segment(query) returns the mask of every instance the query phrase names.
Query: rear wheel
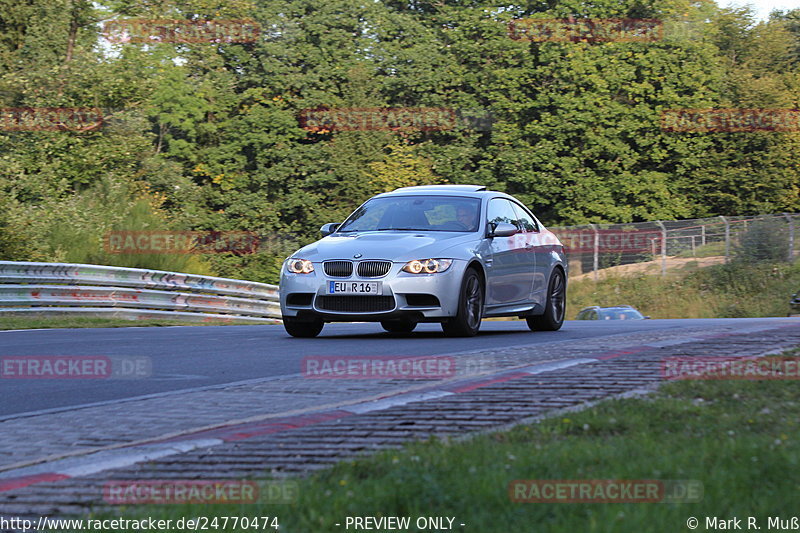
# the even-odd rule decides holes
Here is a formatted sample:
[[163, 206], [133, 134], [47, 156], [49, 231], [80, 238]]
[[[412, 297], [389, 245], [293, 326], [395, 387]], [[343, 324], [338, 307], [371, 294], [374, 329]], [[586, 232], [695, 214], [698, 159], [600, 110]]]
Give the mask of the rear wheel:
[[560, 329], [564, 321], [566, 304], [566, 281], [562, 269], [556, 268], [551, 277], [548, 289], [547, 297], [545, 303], [545, 313], [542, 315], [527, 317], [526, 321], [530, 329], [534, 331], [554, 331]]
[[286, 331], [291, 336], [299, 338], [312, 338], [317, 336], [323, 328], [324, 322], [318, 319], [304, 320], [300, 320], [294, 317], [283, 317], [283, 324]]
[[458, 307], [457, 315], [442, 323], [442, 329], [447, 337], [470, 337], [476, 335], [480, 327], [484, 303], [484, 289], [479, 274], [473, 269], [467, 269], [462, 284]]
[[417, 324], [415, 322], [406, 320], [392, 320], [390, 321], [382, 321], [381, 325], [385, 331], [392, 333], [408, 333], [412, 332], [415, 328]]

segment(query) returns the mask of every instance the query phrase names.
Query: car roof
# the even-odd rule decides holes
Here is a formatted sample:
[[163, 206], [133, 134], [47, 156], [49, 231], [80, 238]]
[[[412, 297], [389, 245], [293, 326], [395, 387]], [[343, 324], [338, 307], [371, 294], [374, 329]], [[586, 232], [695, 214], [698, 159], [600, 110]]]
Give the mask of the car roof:
[[402, 187], [389, 192], [376, 195], [376, 197], [381, 197], [393, 195], [412, 195], [416, 194], [425, 195], [451, 195], [455, 194], [459, 196], [482, 197], [489, 195], [506, 197], [511, 199], [511, 196], [501, 192], [487, 190], [486, 186], [477, 185], [455, 184], [440, 184], [436, 185], [429, 185]]
[[475, 192], [488, 190], [486, 186], [474, 185], [450, 184], [436, 184], [432, 185], [415, 186], [401, 187], [391, 192], [406, 191], [417, 191], [440, 190], [462, 190]]

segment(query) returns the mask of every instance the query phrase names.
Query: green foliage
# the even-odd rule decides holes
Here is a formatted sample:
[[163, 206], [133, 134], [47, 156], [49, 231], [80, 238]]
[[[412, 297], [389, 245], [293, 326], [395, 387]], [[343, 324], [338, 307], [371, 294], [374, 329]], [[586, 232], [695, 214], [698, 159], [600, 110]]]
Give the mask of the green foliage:
[[404, 143], [389, 145], [385, 160], [370, 163], [369, 168], [374, 174], [374, 178], [369, 182], [378, 192], [387, 192], [402, 187], [421, 185], [427, 185], [442, 182], [434, 174], [431, 169], [431, 164], [428, 160], [421, 158], [415, 154], [415, 147]]
[[787, 228], [783, 221], [771, 219], [757, 219], [749, 225], [739, 236], [733, 251], [734, 260], [745, 263], [786, 261], [789, 256], [789, 236]]
[[[748, 9], [722, 9], [710, 2], [617, 0], [552, 2], [499, 10], [490, 2], [309, 1], [127, 0], [0, 0], [0, 107], [54, 106], [103, 108], [105, 126], [90, 132], [0, 132], [0, 256], [5, 259], [59, 260], [67, 257], [128, 264], [171, 264], [275, 283], [281, 260], [296, 247], [316, 239], [320, 224], [341, 220], [372, 194], [403, 185], [430, 183], [478, 183], [514, 194], [528, 203], [546, 224], [631, 221], [800, 210], [800, 133], [669, 133], [660, 129], [660, 112], [669, 109], [729, 107], [800, 108], [800, 11], [781, 12], [756, 25]], [[109, 257], [96, 248], [97, 235], [122, 223], [140, 224], [148, 223], [176, 229], [256, 232], [272, 243], [255, 254], [199, 258]], [[494, 121], [489, 132], [463, 123], [447, 131], [310, 132], [300, 128], [297, 117], [303, 109], [322, 107], [440, 107], [491, 113]], [[565, 16], [654, 18], [664, 20], [664, 39], [654, 42], [572, 43], [515, 41], [508, 36], [507, 23], [516, 17], [560, 18]], [[261, 37], [252, 43], [110, 43], [102, 36], [102, 21], [125, 18], [253, 19], [262, 26]], [[136, 211], [144, 190], [149, 213]]]

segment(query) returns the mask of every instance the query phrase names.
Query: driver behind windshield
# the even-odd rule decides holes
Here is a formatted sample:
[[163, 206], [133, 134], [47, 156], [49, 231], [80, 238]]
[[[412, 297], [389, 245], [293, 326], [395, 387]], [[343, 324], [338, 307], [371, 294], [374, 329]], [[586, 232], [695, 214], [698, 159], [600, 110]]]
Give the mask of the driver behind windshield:
[[475, 210], [465, 206], [459, 206], [457, 209], [457, 220], [467, 228], [468, 230], [472, 231], [476, 230], [477, 214]]

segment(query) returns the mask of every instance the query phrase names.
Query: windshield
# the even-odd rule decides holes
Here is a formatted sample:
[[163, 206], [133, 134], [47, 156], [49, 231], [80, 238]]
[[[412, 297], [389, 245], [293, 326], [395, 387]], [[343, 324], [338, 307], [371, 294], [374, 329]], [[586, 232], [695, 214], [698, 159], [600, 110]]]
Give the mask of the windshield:
[[643, 319], [643, 315], [634, 309], [607, 309], [600, 311], [600, 314], [603, 319], [608, 320]]
[[395, 196], [371, 199], [354, 212], [340, 227], [337, 232], [343, 233], [373, 231], [430, 231], [473, 232], [479, 229], [480, 199], [454, 196], [415, 196]]

